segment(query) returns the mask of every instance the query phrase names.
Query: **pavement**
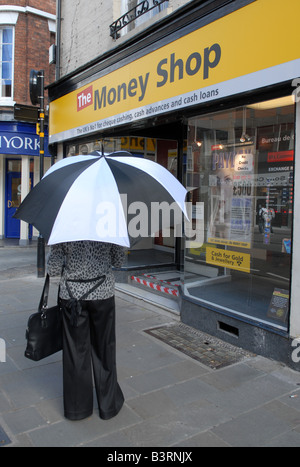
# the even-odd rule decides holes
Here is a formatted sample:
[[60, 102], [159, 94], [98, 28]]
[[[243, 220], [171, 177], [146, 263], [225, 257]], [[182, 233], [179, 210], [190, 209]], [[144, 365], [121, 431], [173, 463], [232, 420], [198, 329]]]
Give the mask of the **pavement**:
[[[104, 421], [99, 418], [96, 401], [93, 415], [85, 420], [73, 422], [65, 419], [63, 415], [61, 352], [39, 362], [34, 362], [24, 357], [26, 324], [30, 314], [36, 311], [44, 280], [36, 275], [36, 249], [34, 243], [28, 247], [19, 247], [13, 243], [0, 241], [0, 347], [2, 358], [0, 362], [0, 446], [8, 447], [107, 447], [109, 456], [121, 456], [122, 451], [139, 453], [145, 448], [162, 453], [155, 460], [163, 460], [163, 448], [170, 452], [188, 453], [199, 447], [300, 447], [300, 372], [291, 369], [278, 362], [230, 348], [225, 344], [186, 327], [177, 336], [177, 345], [158, 334], [162, 331], [177, 330], [181, 327], [179, 316], [154, 306], [149, 307], [143, 302], [117, 295], [117, 357], [118, 379], [125, 396], [125, 403], [119, 414], [111, 420]], [[199, 340], [198, 359], [193, 347], [188, 351], [188, 335], [194, 336], [190, 345], [195, 346]], [[54, 280], [50, 293], [50, 305], [55, 301], [57, 288]], [[212, 363], [223, 354], [229, 356], [226, 362], [219, 366]], [[214, 356], [206, 361], [201, 358], [205, 351]], [[180, 460], [190, 461], [188, 454]]]

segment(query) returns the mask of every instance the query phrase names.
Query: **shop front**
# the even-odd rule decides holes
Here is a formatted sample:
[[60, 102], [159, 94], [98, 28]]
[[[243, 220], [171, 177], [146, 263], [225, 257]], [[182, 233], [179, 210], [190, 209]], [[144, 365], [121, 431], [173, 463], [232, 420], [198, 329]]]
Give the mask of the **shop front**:
[[[160, 234], [135, 248], [135, 259], [141, 253], [143, 260], [138, 266], [172, 267], [181, 273], [180, 314], [183, 322], [257, 353], [278, 359], [296, 367], [295, 340], [300, 334], [300, 321], [297, 310], [298, 288], [296, 284], [298, 249], [294, 240], [299, 233], [296, 208], [298, 170], [297, 163], [297, 135], [299, 126], [297, 86], [300, 73], [300, 56], [297, 46], [297, 19], [300, 8], [299, 1], [288, 1], [291, 14], [283, 15], [281, 1], [273, 0], [271, 9], [269, 0], [241, 0], [222, 7], [208, 15], [201, 14], [201, 7], [189, 6], [184, 19], [173, 17], [174, 27], [158, 31], [155, 45], [144, 37], [126, 49], [116, 50], [106, 57], [107, 67], [102, 60], [49, 87], [50, 111], [49, 144], [56, 146], [59, 157], [88, 153], [96, 149], [105, 153], [125, 148], [138, 157], [148, 157], [164, 165], [187, 187], [191, 220], [183, 238], [174, 231], [167, 238]], [[290, 34], [276, 34], [273, 26], [277, 24]], [[147, 260], [146, 249], [151, 252]]]
[[[227, 317], [234, 317], [242, 321], [281, 333], [287, 333], [289, 328], [289, 303], [291, 280], [291, 264], [293, 221], [295, 131], [295, 107], [292, 95], [190, 118], [188, 122], [188, 144], [189, 152], [187, 158], [186, 183], [191, 189], [190, 194], [195, 211], [203, 223], [205, 240], [201, 245], [194, 241], [185, 251], [184, 274], [184, 294], [189, 302], [184, 311], [185, 319], [189, 320], [190, 310], [196, 304], [220, 312], [217, 318], [217, 328], [238, 339], [241, 328]], [[193, 150], [194, 139], [200, 142], [201, 146]], [[207, 325], [203, 316], [203, 327]]]
[[[37, 234], [31, 226], [14, 218], [13, 216], [21, 202], [39, 179], [40, 153], [40, 146], [39, 137], [36, 132], [36, 126], [32, 124], [20, 122], [0, 122], [0, 213], [0, 239], [19, 239], [19, 245], [27, 245], [30, 239]], [[45, 166], [47, 169], [51, 163], [51, 158], [48, 149], [48, 134], [46, 137]]]

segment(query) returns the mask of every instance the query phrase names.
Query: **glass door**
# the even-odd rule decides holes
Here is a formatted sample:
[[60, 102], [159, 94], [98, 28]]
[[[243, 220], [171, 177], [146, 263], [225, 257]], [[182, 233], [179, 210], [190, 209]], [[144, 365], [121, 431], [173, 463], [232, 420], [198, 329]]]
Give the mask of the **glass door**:
[[20, 221], [14, 218], [13, 216], [20, 204], [21, 200], [21, 172], [7, 172], [6, 183], [6, 221], [5, 225], [6, 229], [5, 236], [8, 238], [20, 238]]
[[[5, 208], [5, 238], [20, 238], [20, 221], [13, 217], [15, 213], [21, 202], [21, 160], [8, 160], [7, 163], [6, 179]], [[31, 171], [30, 176], [30, 188], [32, 185], [33, 179], [33, 175]], [[32, 234], [32, 228], [30, 225], [29, 237], [31, 238]]]

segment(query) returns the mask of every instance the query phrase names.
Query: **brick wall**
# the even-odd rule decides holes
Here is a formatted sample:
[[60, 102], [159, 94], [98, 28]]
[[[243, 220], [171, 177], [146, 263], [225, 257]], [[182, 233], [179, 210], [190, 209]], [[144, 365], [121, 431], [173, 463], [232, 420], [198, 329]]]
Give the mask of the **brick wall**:
[[51, 34], [48, 28], [48, 21], [35, 15], [29, 14], [20, 14], [18, 20], [15, 31], [15, 51], [14, 100], [19, 103], [30, 104], [29, 89], [29, 77], [31, 69], [43, 69], [45, 72], [45, 85], [54, 81], [55, 73], [55, 65], [49, 65], [49, 58], [48, 51], [51, 44], [54, 43], [54, 34]]
[[56, 0], [23, 0], [22, 4], [23, 3], [30, 7], [38, 9], [55, 15], [56, 11]]
[[[30, 13], [19, 12], [18, 20], [15, 29], [15, 51], [14, 74], [14, 91], [13, 100], [20, 104], [31, 105], [29, 90], [29, 77], [31, 69], [44, 69], [45, 73], [45, 86], [55, 80], [55, 65], [49, 65], [49, 48], [51, 44], [55, 43], [55, 34], [49, 31], [48, 19], [38, 15]], [[31, 7], [55, 15], [56, 7], [56, 0], [12, 0], [8, 1], [0, 0], [0, 5], [12, 5], [22, 7]]]

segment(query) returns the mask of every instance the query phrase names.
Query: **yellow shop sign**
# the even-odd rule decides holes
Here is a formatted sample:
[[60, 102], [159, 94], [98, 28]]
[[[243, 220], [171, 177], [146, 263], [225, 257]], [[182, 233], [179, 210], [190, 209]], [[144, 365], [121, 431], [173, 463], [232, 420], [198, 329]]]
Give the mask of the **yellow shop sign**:
[[226, 268], [238, 270], [243, 272], [250, 273], [250, 254], [243, 253], [239, 252], [222, 249], [207, 247], [206, 250], [206, 263], [216, 266], [220, 266]]
[[[300, 58], [298, 43], [298, 20], [300, 16], [300, 0], [286, 0], [284, 9], [292, 14], [282, 14], [282, 0], [259, 0], [235, 11], [213, 22], [179, 37], [174, 33], [174, 40], [154, 50], [145, 48], [144, 55], [128, 63], [122, 61], [111, 66], [110, 70], [76, 89], [51, 102], [49, 114], [49, 142], [52, 143], [109, 129], [120, 125], [189, 107], [274, 84], [291, 80], [299, 76]], [[273, 29], [276, 24], [280, 25], [280, 31], [288, 31], [288, 34], [279, 34]]]

